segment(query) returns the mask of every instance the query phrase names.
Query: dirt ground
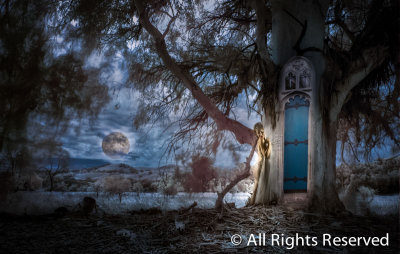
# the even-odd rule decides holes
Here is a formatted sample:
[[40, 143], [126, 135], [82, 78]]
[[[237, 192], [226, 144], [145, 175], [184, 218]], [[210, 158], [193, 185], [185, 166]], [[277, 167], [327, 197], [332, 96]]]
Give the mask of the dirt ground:
[[[306, 213], [296, 208], [278, 205], [265, 207], [261, 206], [238, 208], [227, 208], [222, 215], [213, 209], [193, 209], [163, 212], [158, 209], [135, 212], [123, 215], [103, 215], [99, 213], [86, 216], [79, 213], [72, 213], [43, 216], [15, 216], [4, 214], [0, 215], [0, 253], [7, 253], [287, 253], [399, 253], [399, 217], [395, 216], [382, 218], [345, 215], [338, 217], [323, 216], [316, 214]], [[322, 234], [330, 233], [333, 237], [382, 236], [389, 232], [389, 247], [344, 247], [322, 246]], [[287, 246], [271, 245], [271, 234], [276, 234], [293, 237], [297, 234], [302, 237], [316, 237], [318, 242], [317, 246], [298, 246], [289, 250]], [[239, 234], [242, 238], [242, 243], [236, 246], [231, 243], [231, 237], [235, 234]], [[250, 234], [254, 234], [257, 242], [264, 246], [255, 246], [254, 241], [247, 247], [247, 241], [252, 238]], [[266, 233], [265, 244], [257, 238], [259, 233]]]

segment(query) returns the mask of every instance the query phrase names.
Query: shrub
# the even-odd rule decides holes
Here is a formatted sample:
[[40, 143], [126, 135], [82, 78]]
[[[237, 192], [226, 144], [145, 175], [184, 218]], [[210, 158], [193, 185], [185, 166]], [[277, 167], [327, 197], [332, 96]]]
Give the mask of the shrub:
[[170, 185], [164, 189], [163, 193], [168, 196], [173, 196], [177, 194], [177, 187], [176, 189], [175, 185]]
[[129, 191], [131, 186], [131, 182], [126, 178], [125, 177], [116, 175], [117, 176], [109, 176], [104, 179], [104, 190], [109, 193], [112, 194], [117, 194], [119, 197], [120, 203], [122, 200], [122, 194], [125, 192]]
[[138, 193], [136, 194], [141, 194], [139, 193], [143, 192], [144, 189], [142, 184], [139, 182], [135, 182], [132, 186], [132, 191]]
[[140, 182], [143, 187], [143, 191], [146, 192], [157, 192], [157, 185], [150, 180], [148, 179], [142, 179]]
[[364, 186], [375, 190], [375, 193], [380, 195], [387, 194], [393, 194], [399, 192], [399, 179], [400, 157], [384, 160], [380, 159], [372, 163], [352, 165], [340, 165], [336, 170], [337, 188], [342, 190], [346, 190], [351, 183], [353, 177], [358, 180], [352, 184], [356, 187]]

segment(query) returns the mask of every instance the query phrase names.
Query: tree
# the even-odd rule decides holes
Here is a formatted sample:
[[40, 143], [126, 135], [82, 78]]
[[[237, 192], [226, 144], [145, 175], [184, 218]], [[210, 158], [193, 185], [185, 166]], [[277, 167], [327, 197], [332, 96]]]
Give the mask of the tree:
[[68, 169], [69, 157], [70, 159], [69, 153], [53, 142], [49, 141], [48, 144], [48, 151], [45, 158], [45, 163], [47, 163], [45, 170], [48, 176], [50, 182], [50, 186], [49, 191], [53, 191], [54, 189], [55, 175], [59, 174]]
[[0, 2], [0, 114], [0, 152], [8, 153], [20, 147], [30, 146], [28, 150], [32, 150], [31, 144], [35, 141], [51, 138], [56, 138], [68, 128], [72, 119], [94, 119], [104, 104], [109, 99], [107, 86], [102, 85], [98, 70], [85, 67], [85, 59], [80, 52], [78, 47], [72, 47], [67, 43], [58, 39], [62, 36], [63, 31], [57, 29], [52, 23], [57, 17], [53, 11], [57, 6], [57, 2], [45, 0], [34, 1], [24, 0], [9, 0]]
[[105, 192], [107, 192], [111, 194], [117, 194], [119, 198], [120, 204], [122, 201], [122, 196], [124, 192], [128, 192], [130, 190], [131, 184], [130, 180], [129, 179], [122, 176], [116, 175], [110, 175], [112, 176], [108, 176], [103, 179], [103, 184]]
[[186, 177], [184, 185], [186, 189], [192, 192], [205, 192], [209, 189], [209, 185], [211, 180], [217, 177], [215, 169], [212, 166], [212, 161], [207, 157], [197, 155], [193, 155], [192, 162], [190, 166], [193, 172]]
[[[262, 117], [266, 136], [273, 136], [277, 133], [279, 71], [292, 56], [303, 56], [310, 60], [315, 68], [317, 89], [313, 90], [315, 100], [311, 106], [312, 122], [311, 164], [310, 207], [325, 212], [333, 212], [343, 208], [335, 190], [335, 162], [338, 127], [342, 128], [339, 136], [345, 143], [351, 142], [353, 136], [369, 150], [387, 137], [399, 142], [399, 72], [398, 1], [369, 1], [347, 0], [291, 1], [287, 0], [247, 1], [188, 2], [155, 0], [151, 1], [137, 0], [133, 1], [71, 1], [66, 23], [76, 20], [80, 25], [73, 28], [71, 34], [85, 38], [89, 49], [97, 46], [112, 52], [118, 51], [127, 61], [131, 84], [143, 94], [140, 112], [136, 115], [135, 126], [165, 119], [174, 111], [179, 117], [180, 129], [173, 138], [172, 146], [176, 145], [177, 140], [193, 140], [194, 136], [203, 137], [208, 149], [214, 152], [223, 140], [223, 131], [232, 133], [240, 144], [252, 144], [255, 138], [251, 129], [234, 119], [234, 106], [243, 94], [247, 98], [249, 111], [258, 112]], [[276, 155], [272, 147], [271, 162]]]

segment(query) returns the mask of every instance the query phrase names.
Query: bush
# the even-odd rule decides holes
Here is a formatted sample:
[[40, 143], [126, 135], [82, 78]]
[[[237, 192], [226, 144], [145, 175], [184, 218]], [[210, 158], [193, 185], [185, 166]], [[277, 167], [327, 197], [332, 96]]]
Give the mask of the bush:
[[163, 193], [168, 196], [173, 196], [177, 194], [177, 189], [174, 185], [170, 185], [164, 189]]
[[143, 192], [157, 192], [157, 184], [153, 183], [151, 180], [147, 179], [142, 179], [140, 182], [143, 187]]
[[364, 164], [350, 165], [346, 165], [342, 164], [336, 170], [337, 188], [340, 190], [346, 190], [352, 181], [352, 177], [358, 181], [353, 182], [354, 188], [359, 188], [357, 187], [364, 186], [373, 189], [375, 193], [381, 195], [399, 193], [399, 179], [400, 157], [391, 159], [385, 160], [380, 159], [372, 163]]
[[128, 192], [130, 190], [131, 184], [130, 180], [122, 176], [109, 176], [104, 179], [104, 190], [109, 193], [112, 194], [117, 194], [119, 197], [121, 203], [122, 200], [122, 195], [124, 192]]
[[138, 194], [142, 192], [143, 192], [144, 189], [142, 184], [139, 182], [135, 182], [132, 186], [132, 191], [137, 193]]

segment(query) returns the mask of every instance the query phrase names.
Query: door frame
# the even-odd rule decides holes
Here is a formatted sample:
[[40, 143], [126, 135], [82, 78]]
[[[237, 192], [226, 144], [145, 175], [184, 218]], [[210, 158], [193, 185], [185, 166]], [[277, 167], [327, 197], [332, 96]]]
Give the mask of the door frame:
[[[275, 151], [278, 153], [275, 158], [279, 173], [279, 183], [282, 195], [284, 194], [284, 143], [285, 121], [285, 106], [289, 99], [297, 95], [302, 97], [309, 101], [308, 132], [308, 151], [307, 180], [307, 192], [309, 192], [311, 184], [313, 180], [312, 173], [313, 168], [312, 159], [312, 147], [314, 143], [314, 139], [312, 134], [313, 124], [312, 126], [313, 120], [314, 103], [313, 102], [316, 96], [315, 81], [315, 70], [313, 65], [310, 60], [302, 56], [295, 56], [288, 61], [283, 67], [280, 73], [279, 82], [279, 103], [277, 109], [278, 117], [275, 129], [275, 144], [278, 149]], [[299, 88], [297, 84], [300, 80], [296, 77], [296, 89], [288, 90], [285, 89], [285, 78], [288, 72], [293, 72], [297, 75], [300, 75], [300, 71], [307, 69], [311, 73], [310, 87], [306, 88]]]

